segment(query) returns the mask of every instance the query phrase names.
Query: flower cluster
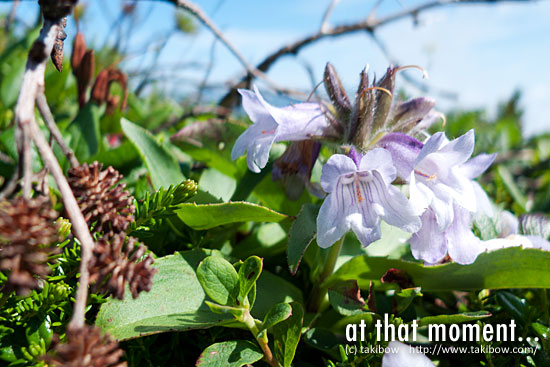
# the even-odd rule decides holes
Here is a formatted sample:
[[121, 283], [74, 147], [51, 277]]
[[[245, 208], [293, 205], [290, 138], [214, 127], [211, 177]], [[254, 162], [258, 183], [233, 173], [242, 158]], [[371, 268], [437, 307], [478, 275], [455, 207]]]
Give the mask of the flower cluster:
[[[472, 158], [475, 138], [473, 130], [451, 141], [440, 131], [424, 141], [419, 139], [428, 136], [424, 131], [442, 116], [433, 109], [435, 102], [428, 98], [418, 98], [403, 102], [393, 102], [393, 94], [396, 73], [405, 67], [390, 67], [380, 81], [370, 84], [367, 71], [361, 72], [359, 85], [353, 105], [334, 69], [329, 63], [325, 70], [324, 83], [332, 104], [314, 103], [303, 103], [281, 108], [270, 106], [257, 91], [240, 90], [244, 108], [254, 123], [238, 138], [232, 152], [232, 159], [236, 158], [248, 151], [247, 160], [249, 169], [256, 173], [266, 166], [272, 144], [279, 141], [292, 141], [287, 150], [274, 165], [273, 176], [297, 186], [298, 190], [286, 190], [290, 197], [297, 197], [301, 192], [300, 182], [309, 185], [313, 164], [318, 158], [322, 140], [341, 144], [341, 154], [333, 154], [323, 166], [320, 184], [326, 195], [317, 218], [317, 244], [322, 247], [330, 247], [348, 231], [353, 231], [364, 247], [381, 238], [380, 224], [382, 220], [412, 234], [410, 242], [412, 252], [415, 257], [431, 264], [440, 262], [448, 255], [455, 263], [470, 264], [486, 248], [471, 230], [471, 213], [491, 214], [491, 205], [482, 187], [473, 180], [483, 173], [495, 159], [495, 155], [482, 154]], [[395, 183], [408, 184], [409, 198], [401, 192]]]

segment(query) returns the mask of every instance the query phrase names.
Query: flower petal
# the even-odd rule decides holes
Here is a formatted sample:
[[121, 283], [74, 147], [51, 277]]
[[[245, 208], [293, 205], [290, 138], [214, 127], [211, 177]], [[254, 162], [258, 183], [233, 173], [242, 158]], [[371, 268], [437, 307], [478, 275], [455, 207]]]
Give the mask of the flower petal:
[[421, 216], [422, 226], [419, 231], [413, 234], [410, 240], [411, 252], [416, 259], [420, 259], [430, 264], [434, 264], [439, 262], [445, 257], [447, 250], [446, 238], [444, 233], [438, 229], [437, 223], [434, 215], [432, 211], [429, 209]]
[[337, 154], [333, 154], [329, 159], [322, 169], [321, 180], [321, 185], [325, 192], [330, 193], [334, 191], [334, 187], [337, 183], [340, 176], [349, 173], [356, 172], [357, 168], [353, 160], [345, 155]]
[[463, 135], [451, 141], [440, 149], [437, 154], [437, 157], [433, 157], [440, 163], [450, 167], [466, 162], [472, 154], [474, 149], [475, 139], [474, 130], [472, 129]]
[[382, 148], [375, 148], [375, 149], [368, 151], [362, 158], [359, 165], [359, 171], [371, 171], [376, 170], [381, 176], [383, 180], [386, 184], [390, 184], [395, 180], [396, 174], [396, 169], [393, 164], [392, 157], [391, 153], [387, 150]]
[[493, 154], [480, 154], [474, 157], [463, 164], [459, 166], [462, 175], [466, 176], [467, 178], [472, 179], [476, 178], [486, 171], [496, 158], [497, 154], [495, 153]]
[[317, 244], [323, 248], [328, 248], [341, 238], [350, 228], [346, 221], [346, 213], [344, 205], [338, 202], [338, 199], [335, 192], [326, 197], [320, 209], [317, 219]]
[[448, 252], [450, 257], [457, 263], [462, 264], [470, 264], [474, 262], [477, 257], [484, 249], [481, 242], [470, 229], [470, 213], [466, 210], [458, 206], [455, 206], [454, 221], [452, 226], [446, 231]]
[[276, 127], [277, 123], [270, 114], [269, 110], [265, 108], [265, 104], [267, 104], [263, 99], [256, 87], [254, 87], [255, 93], [249, 90], [243, 89], [238, 89], [238, 92], [241, 94], [243, 107], [245, 111], [254, 123], [258, 123], [262, 122], [269, 121]]
[[441, 146], [447, 142], [447, 138], [445, 136], [443, 132], [437, 132], [430, 137], [424, 144], [424, 145], [416, 159], [414, 165], [415, 167], [421, 162], [430, 154], [438, 151], [441, 147]]
[[374, 178], [369, 185], [373, 188], [373, 200], [378, 203], [383, 207], [384, 211], [380, 216], [389, 224], [411, 233], [419, 230], [421, 226], [421, 222], [420, 219], [413, 209], [405, 195], [392, 185], [387, 185], [378, 171], [373, 171]]
[[382, 361], [382, 367], [434, 367], [434, 365], [428, 357], [421, 353], [415, 352], [416, 351], [407, 345], [396, 341], [393, 341], [388, 344], [389, 352], [384, 354]]
[[424, 145], [421, 142], [411, 136], [401, 133], [391, 133], [386, 135], [381, 139], [379, 140], [377, 144], [391, 153], [393, 163], [397, 171], [397, 176], [404, 180], [408, 180], [413, 169], [415, 160]]

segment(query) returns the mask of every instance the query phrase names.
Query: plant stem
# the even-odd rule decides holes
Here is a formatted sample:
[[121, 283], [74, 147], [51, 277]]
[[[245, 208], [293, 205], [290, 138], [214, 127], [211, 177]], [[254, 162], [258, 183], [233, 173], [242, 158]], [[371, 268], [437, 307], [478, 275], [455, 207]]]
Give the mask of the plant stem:
[[317, 313], [317, 312], [321, 311], [321, 307], [323, 303], [328, 292], [328, 288], [323, 284], [324, 282], [333, 272], [342, 247], [345, 238], [344, 234], [331, 248], [329, 254], [322, 271], [320, 275], [315, 284], [314, 288], [311, 293], [307, 308], [309, 312]]
[[262, 350], [264, 354], [264, 361], [273, 367], [281, 367], [277, 361], [274, 357], [269, 347], [266, 339], [259, 337], [259, 332], [258, 328], [254, 319], [251, 315], [247, 309], [241, 320], [248, 328], [251, 331]]

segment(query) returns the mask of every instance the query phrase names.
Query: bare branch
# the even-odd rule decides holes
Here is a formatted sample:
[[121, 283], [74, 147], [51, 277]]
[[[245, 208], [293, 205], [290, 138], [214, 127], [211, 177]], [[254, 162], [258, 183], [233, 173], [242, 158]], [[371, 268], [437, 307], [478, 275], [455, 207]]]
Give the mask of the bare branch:
[[76, 167], [79, 166], [79, 163], [73, 152], [63, 139], [62, 135], [58, 128], [53, 116], [48, 105], [46, 97], [43, 93], [39, 93], [36, 98], [36, 104], [41, 115], [53, 138], [58, 144], [62, 151], [69, 161], [72, 167]]
[[328, 7], [325, 12], [322, 20], [320, 29], [320, 33], [323, 33], [328, 32], [330, 27], [328, 23], [329, 21], [330, 16], [335, 7], [339, 2], [341, 0], [331, 0], [331, 1]]
[[[332, 37], [336, 37], [360, 31], [364, 31], [371, 33], [377, 28], [408, 17], [416, 17], [419, 13], [427, 10], [452, 4], [465, 4], [484, 3], [507, 2], [525, 2], [530, 0], [434, 0], [417, 6], [394, 13], [382, 18], [376, 19], [371, 17], [351, 24], [344, 24], [333, 27], [324, 32], [318, 32], [307, 36], [290, 44], [283, 46], [265, 58], [262, 62], [257, 65], [256, 69], [263, 73], [267, 72], [271, 66], [282, 57], [288, 55], [296, 55], [304, 48], [322, 39]], [[237, 88], [249, 88], [254, 75], [249, 73], [242, 78], [220, 101], [219, 104], [228, 107], [234, 106], [238, 100]]]
[[296, 94], [296, 91], [284, 88], [271, 81], [264, 73], [251, 65], [215, 24], [197, 4], [187, 0], [167, 0], [179, 8], [187, 10], [197, 18], [204, 25], [211, 30], [215, 37], [219, 39], [239, 61], [246, 70], [248, 75], [261, 79], [272, 89], [280, 93]]
[[81, 244], [80, 283], [77, 292], [73, 315], [68, 327], [79, 327], [84, 325], [84, 319], [89, 280], [88, 263], [91, 257], [94, 244], [86, 222], [70, 187], [56, 158], [50, 146], [37, 125], [35, 119], [35, 102], [38, 96], [43, 93], [45, 88], [44, 77], [44, 72], [63, 19], [72, 9], [72, 5], [66, 5], [62, 8], [53, 3], [44, 1], [42, 10], [44, 15], [44, 24], [39, 37], [34, 43], [30, 50], [19, 96], [15, 110], [15, 118], [22, 131], [27, 133], [34, 142], [46, 166], [50, 171], [55, 180], [62, 197], [63, 202], [72, 224], [73, 229]]

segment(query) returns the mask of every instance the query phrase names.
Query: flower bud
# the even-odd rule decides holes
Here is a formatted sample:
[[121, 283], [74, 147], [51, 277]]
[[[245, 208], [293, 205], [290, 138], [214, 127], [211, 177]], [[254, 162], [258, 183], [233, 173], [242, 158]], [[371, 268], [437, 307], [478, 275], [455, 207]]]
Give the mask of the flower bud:
[[325, 69], [324, 78], [324, 84], [330, 99], [334, 106], [336, 110], [337, 116], [340, 121], [346, 121], [351, 114], [351, 104], [349, 98], [337, 73], [333, 66], [328, 62]]

